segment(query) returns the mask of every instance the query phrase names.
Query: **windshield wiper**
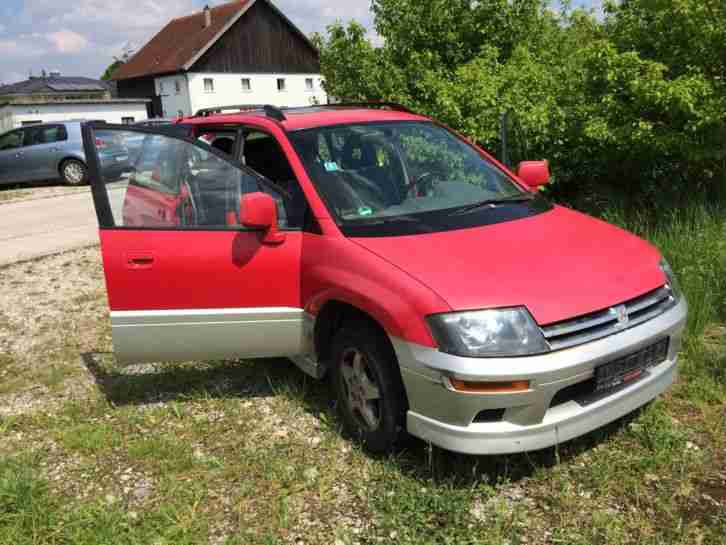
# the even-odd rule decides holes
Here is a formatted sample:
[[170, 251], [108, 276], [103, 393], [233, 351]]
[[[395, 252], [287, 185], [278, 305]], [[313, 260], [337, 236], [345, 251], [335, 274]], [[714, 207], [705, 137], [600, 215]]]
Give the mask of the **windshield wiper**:
[[344, 218], [345, 220], [355, 224], [363, 224], [367, 225], [385, 223], [400, 223], [409, 222], [420, 223], [421, 220], [410, 215], [404, 215], [386, 216], [356, 217], [358, 218]]
[[494, 207], [500, 204], [506, 204], [531, 201], [536, 197], [533, 196], [521, 195], [515, 197], [496, 199], [489, 199], [460, 207], [454, 210], [451, 215], [459, 215], [464, 214], [487, 207]]

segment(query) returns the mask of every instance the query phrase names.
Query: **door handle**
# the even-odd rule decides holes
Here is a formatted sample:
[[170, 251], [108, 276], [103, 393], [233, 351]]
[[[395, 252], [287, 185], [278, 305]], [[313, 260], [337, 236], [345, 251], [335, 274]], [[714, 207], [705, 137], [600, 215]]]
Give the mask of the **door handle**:
[[152, 254], [138, 253], [134, 253], [132, 254], [127, 254], [126, 259], [126, 267], [133, 270], [148, 269], [152, 268], [154, 261], [154, 257]]

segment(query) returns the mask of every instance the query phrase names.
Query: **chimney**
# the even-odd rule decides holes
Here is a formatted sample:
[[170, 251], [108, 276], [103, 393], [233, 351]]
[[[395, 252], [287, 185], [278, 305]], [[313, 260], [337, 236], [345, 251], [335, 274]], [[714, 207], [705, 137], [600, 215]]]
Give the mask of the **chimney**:
[[209, 5], [206, 5], [203, 12], [204, 14], [204, 28], [207, 28], [211, 26], [212, 20], [211, 9], [210, 11]]

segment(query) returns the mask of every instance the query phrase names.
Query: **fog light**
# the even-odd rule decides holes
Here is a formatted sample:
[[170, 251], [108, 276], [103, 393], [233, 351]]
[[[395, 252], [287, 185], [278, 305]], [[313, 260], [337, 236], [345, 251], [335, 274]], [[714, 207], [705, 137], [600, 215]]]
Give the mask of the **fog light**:
[[481, 382], [467, 381], [454, 378], [448, 378], [453, 389], [457, 391], [469, 393], [483, 393], [487, 394], [498, 393], [509, 393], [524, 392], [530, 390], [530, 381], [490, 382]]

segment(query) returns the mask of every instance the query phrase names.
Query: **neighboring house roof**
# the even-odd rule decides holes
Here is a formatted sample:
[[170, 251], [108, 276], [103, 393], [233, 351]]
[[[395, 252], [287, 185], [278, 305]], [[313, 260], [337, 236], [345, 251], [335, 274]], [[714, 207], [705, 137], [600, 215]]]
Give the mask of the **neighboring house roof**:
[[12, 84], [0, 87], [0, 96], [7, 95], [54, 95], [52, 94], [67, 95], [70, 93], [106, 93], [110, 90], [103, 81], [81, 77], [49, 76], [51, 77], [33, 77], [27, 80]]
[[60, 106], [77, 104], [84, 105], [92, 104], [95, 105], [101, 104], [105, 105], [110, 104], [146, 104], [151, 102], [151, 99], [136, 98], [134, 99], [72, 99], [60, 101], [18, 101], [4, 102], [0, 96], [0, 107], [11, 106], [25, 107], [28, 106], [52, 106], [56, 107]]
[[211, 8], [211, 26], [204, 28], [204, 11], [190, 15], [173, 19], [160, 32], [128, 61], [115, 70], [112, 75], [113, 80], [127, 79], [151, 75], [175, 72], [185, 69], [186, 64], [218, 39], [244, 12], [254, 0], [238, 0]]
[[236, 0], [211, 8], [211, 25], [205, 28], [205, 12], [201, 11], [188, 16], [180, 17], [172, 20], [139, 51], [129, 60], [114, 71], [111, 80], [121, 80], [186, 71], [216, 42], [258, 1], [265, 1], [311, 48], [316, 49], [308, 38], [281, 12], [269, 0]]

